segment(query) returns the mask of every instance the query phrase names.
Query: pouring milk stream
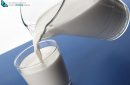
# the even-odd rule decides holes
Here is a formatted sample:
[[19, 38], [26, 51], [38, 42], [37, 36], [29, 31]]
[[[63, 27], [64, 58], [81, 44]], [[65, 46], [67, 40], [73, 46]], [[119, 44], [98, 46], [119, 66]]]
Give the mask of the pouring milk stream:
[[120, 37], [126, 30], [129, 23], [129, 12], [128, 7], [121, 1], [123, 0], [65, 0], [65, 2], [61, 1], [57, 4], [51, 8], [45, 13], [41, 15], [37, 21], [34, 32], [34, 38], [33, 42], [35, 50], [36, 55], [37, 55], [41, 62], [43, 62], [40, 50], [38, 44], [41, 39], [42, 38], [46, 38], [62, 34], [71, 35], [73, 35], [85, 37], [90, 37], [97, 38], [101, 39], [114, 40]]

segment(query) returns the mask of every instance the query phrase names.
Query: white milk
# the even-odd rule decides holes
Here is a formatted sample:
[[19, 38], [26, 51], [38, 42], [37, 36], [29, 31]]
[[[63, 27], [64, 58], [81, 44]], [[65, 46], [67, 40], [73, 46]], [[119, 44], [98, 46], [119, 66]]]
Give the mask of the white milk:
[[[45, 38], [59, 34], [64, 34], [81, 36], [99, 38], [105, 39], [109, 39], [113, 40], [116, 39], [122, 35], [125, 31], [129, 21], [129, 17], [127, 17], [127, 13], [125, 9], [123, 4], [120, 1], [116, 0], [70, 0], [66, 0], [64, 5], [62, 9], [54, 20], [47, 28], [47, 30], [45, 34], [44, 35], [45, 29], [45, 28], [48, 23], [55, 15], [60, 7], [62, 3], [62, 1], [60, 2], [45, 13], [41, 16], [37, 22], [36, 27], [34, 31], [34, 37], [33, 41], [34, 49], [34, 53], [33, 53], [23, 60], [23, 61], [20, 66], [23, 67], [28, 67], [21, 70], [23, 76], [28, 83], [30, 85], [67, 85], [68, 83], [68, 79], [67, 72], [66, 72], [64, 64], [61, 58], [60, 54], [57, 49], [50, 57], [46, 58], [48, 56], [49, 52], [55, 49], [56, 48], [52, 47], [43, 48], [41, 52], [40, 53], [39, 42], [43, 36]], [[36, 65], [34, 65], [38, 63], [40, 64]]]
[[[34, 37], [33, 39], [34, 53], [31, 54], [24, 59], [20, 65], [21, 66], [19, 67], [24, 69], [20, 69], [22, 75], [29, 85], [68, 85], [69, 81], [67, 72], [65, 68], [64, 63], [60, 54], [57, 48], [53, 46], [51, 46], [43, 48], [40, 51], [39, 44], [40, 39], [41, 41], [42, 34], [44, 37], [44, 31], [45, 31], [44, 29], [50, 20], [54, 17], [57, 12], [57, 11], [53, 10], [55, 11], [50, 11], [52, 12], [51, 14], [49, 13], [44, 16], [45, 17], [43, 21], [44, 23], [43, 22], [42, 26], [36, 26], [36, 27], [33, 34], [34, 34], [33, 37]], [[63, 3], [61, 2], [59, 2], [57, 6], [56, 4], [57, 9], [59, 9], [60, 5], [58, 5]], [[55, 52], [52, 51], [56, 50], [55, 51]]]
[[[44, 63], [44, 60], [42, 60], [42, 57], [39, 46], [39, 42], [41, 39], [43, 35], [44, 37], [45, 29], [45, 28], [48, 23], [49, 22], [50, 22], [53, 17], [54, 17], [61, 6], [61, 5], [63, 1], [61, 0], [59, 0], [59, 2], [56, 0], [57, 2], [58, 3], [53, 6], [57, 9], [55, 10], [50, 11], [52, 12], [48, 11], [46, 14], [45, 12], [44, 19], [42, 19], [42, 23], [43, 21], [42, 25], [40, 25], [36, 26], [33, 34], [34, 34], [33, 38], [34, 36], [33, 40], [34, 52], [37, 57], [38, 59], [39, 57], [40, 62], [43, 63]], [[52, 8], [53, 8], [53, 7], [52, 6]]]
[[26, 57], [22, 62], [20, 66], [20, 68], [24, 68], [22, 69], [21, 70], [22, 75], [29, 85], [68, 85], [69, 80], [67, 74], [64, 64], [64, 63], [60, 54], [58, 50], [59, 49], [55, 49], [57, 48], [53, 46], [49, 46], [47, 47], [41, 49], [41, 50], [44, 62], [44, 64], [43, 64], [38, 60], [37, 55], [36, 57], [34, 53], [33, 53]]
[[[121, 0], [66, 0], [61, 11], [60, 11], [58, 15], [55, 19], [47, 28], [47, 30], [44, 36], [42, 37], [49, 37], [61, 34], [72, 35], [80, 36], [85, 37], [92, 37], [96, 38], [105, 39], [114, 40], [118, 38], [125, 32], [129, 22], [129, 14], [127, 6], [122, 3]], [[39, 19], [37, 23], [37, 27], [42, 27], [40, 28], [44, 29], [44, 21], [47, 15], [52, 13], [57, 10], [57, 9], [56, 5], [55, 7], [51, 8], [48, 12], [42, 15]]]

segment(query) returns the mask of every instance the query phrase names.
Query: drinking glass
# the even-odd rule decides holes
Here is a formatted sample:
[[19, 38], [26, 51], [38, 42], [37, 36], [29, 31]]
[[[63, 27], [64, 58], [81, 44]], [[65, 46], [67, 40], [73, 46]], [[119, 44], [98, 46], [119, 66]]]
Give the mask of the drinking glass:
[[[62, 58], [62, 56], [58, 48], [58, 46], [56, 42], [57, 41], [51, 40], [44, 40], [39, 43], [40, 47], [40, 49], [43, 49], [49, 47], [53, 47], [53, 49], [47, 51], [47, 55], [43, 56], [47, 58], [43, 59], [44, 61], [44, 63], [39, 62], [29, 65], [27, 64], [32, 62], [31, 61], [30, 59], [29, 62], [26, 62], [25, 65], [22, 66], [22, 64], [24, 61], [25, 60], [29, 59], [30, 54], [31, 55], [33, 56], [34, 50], [33, 44], [32, 46], [30, 46], [21, 52], [16, 58], [14, 62], [14, 66], [16, 67], [18, 71], [22, 76], [24, 78], [28, 85], [71, 85], [71, 82], [68, 75], [64, 62]], [[43, 52], [42, 50], [42, 54], [44, 55], [46, 50], [44, 50]]]

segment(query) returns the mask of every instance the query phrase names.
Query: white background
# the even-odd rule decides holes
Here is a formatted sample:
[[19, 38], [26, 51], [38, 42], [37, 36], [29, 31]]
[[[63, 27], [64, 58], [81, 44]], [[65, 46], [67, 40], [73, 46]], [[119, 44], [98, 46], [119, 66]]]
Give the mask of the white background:
[[[30, 34], [27, 29], [26, 29], [22, 23], [20, 18], [19, 7], [7, 7], [5, 8], [0, 5], [0, 54], [6, 53], [5, 52], [10, 50], [28, 41], [32, 39]], [[7, 1], [17, 1], [18, 3], [18, 0], [4, 0]]]
[[[3, 7], [0, 4], [0, 54], [2, 54], [9, 50], [10, 50], [28, 41], [32, 39], [31, 35], [27, 29], [23, 24], [20, 16], [20, 8], [19, 6], [15, 6]], [[48, 10], [48, 9], [56, 4], [60, 1], [62, 0], [51, 0], [48, 2], [47, 0], [43, 0], [40, 2], [39, 2], [36, 0], [23, 0], [23, 2], [26, 2], [24, 3], [31, 5], [29, 6], [24, 8], [24, 19], [26, 19], [32, 22], [36, 22], [39, 17], [43, 13]], [[12, 2], [19, 2], [22, 0], [3, 0], [7, 3], [10, 2], [14, 3]], [[29, 13], [28, 11], [29, 9]]]

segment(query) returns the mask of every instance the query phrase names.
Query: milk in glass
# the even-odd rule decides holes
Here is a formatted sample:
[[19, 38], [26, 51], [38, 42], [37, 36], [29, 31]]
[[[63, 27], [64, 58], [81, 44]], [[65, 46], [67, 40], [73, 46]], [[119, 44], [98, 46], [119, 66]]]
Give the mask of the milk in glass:
[[41, 49], [42, 57], [43, 61], [44, 59], [44, 64], [40, 62], [36, 55], [33, 53], [28, 56], [21, 62], [20, 67], [24, 69], [21, 69], [21, 73], [22, 75], [29, 85], [68, 85], [69, 80], [68, 77], [67, 72], [65, 68], [64, 63], [60, 54], [57, 48], [53, 46], [49, 46], [47, 47]]

